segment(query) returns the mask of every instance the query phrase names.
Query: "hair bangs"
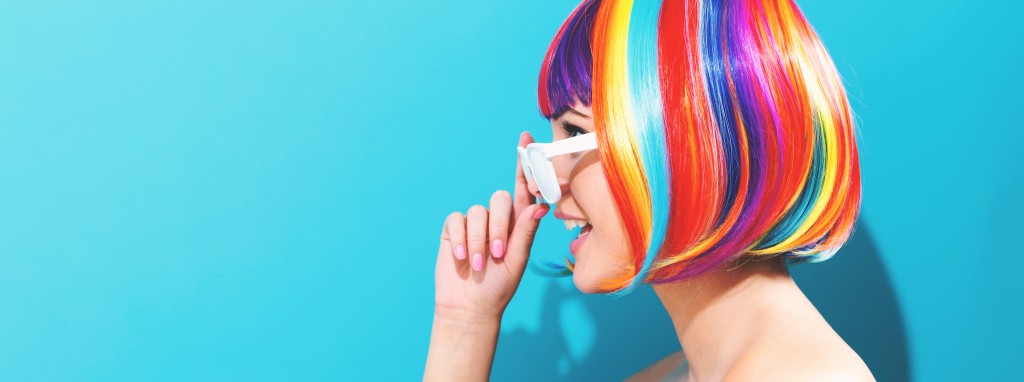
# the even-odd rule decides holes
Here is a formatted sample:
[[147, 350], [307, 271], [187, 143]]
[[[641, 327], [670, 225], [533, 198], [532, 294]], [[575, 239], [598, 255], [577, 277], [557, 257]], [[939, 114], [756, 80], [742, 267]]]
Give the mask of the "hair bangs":
[[558, 116], [579, 102], [586, 106], [590, 106], [592, 101], [591, 92], [592, 53], [590, 45], [591, 32], [599, 5], [599, 0], [586, 0], [577, 6], [560, 28], [549, 47], [541, 68], [538, 89], [538, 97], [541, 114], [546, 118], [550, 119]]

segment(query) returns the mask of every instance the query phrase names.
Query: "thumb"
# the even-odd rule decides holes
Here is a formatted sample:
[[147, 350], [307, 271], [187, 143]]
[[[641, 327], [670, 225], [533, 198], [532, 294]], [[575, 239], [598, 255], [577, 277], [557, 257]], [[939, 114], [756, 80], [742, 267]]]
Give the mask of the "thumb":
[[508, 255], [505, 260], [510, 269], [518, 273], [522, 272], [528, 260], [535, 235], [538, 229], [541, 218], [549, 211], [550, 207], [547, 203], [542, 203], [538, 204], [532, 204], [522, 210], [516, 220], [515, 225], [508, 241]]

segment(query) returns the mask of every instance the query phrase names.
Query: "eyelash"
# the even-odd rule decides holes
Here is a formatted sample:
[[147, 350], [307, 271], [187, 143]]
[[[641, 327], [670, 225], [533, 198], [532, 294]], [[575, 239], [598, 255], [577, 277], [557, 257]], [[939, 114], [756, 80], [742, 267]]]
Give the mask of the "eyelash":
[[569, 123], [564, 120], [561, 124], [563, 129], [570, 138], [576, 136], [572, 133], [579, 133], [580, 135], [587, 134], [587, 131], [579, 127]]

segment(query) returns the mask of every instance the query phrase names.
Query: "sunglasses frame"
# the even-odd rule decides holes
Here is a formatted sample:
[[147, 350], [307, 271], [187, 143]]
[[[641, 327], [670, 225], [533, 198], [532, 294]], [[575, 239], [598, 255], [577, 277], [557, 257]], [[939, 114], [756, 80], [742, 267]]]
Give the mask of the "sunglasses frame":
[[596, 133], [587, 133], [575, 137], [563, 139], [548, 143], [530, 143], [526, 148], [517, 147], [524, 174], [528, 182], [531, 178], [537, 186], [546, 202], [550, 204], [556, 203], [561, 198], [561, 192], [551, 159], [556, 156], [591, 150], [598, 147]]

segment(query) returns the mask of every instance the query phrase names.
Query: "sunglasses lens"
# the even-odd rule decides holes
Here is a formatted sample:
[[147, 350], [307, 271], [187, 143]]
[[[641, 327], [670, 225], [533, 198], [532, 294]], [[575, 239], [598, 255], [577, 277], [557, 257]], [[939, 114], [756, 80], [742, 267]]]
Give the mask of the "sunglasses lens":
[[534, 150], [529, 153], [529, 157], [533, 171], [533, 176], [538, 188], [548, 203], [555, 203], [560, 197], [560, 189], [558, 186], [556, 177], [551, 163], [545, 159], [542, 153], [538, 150]]
[[529, 181], [534, 177], [530, 160], [528, 154], [524, 150], [520, 149], [520, 155], [519, 157], [521, 162], [521, 166], [523, 170], [525, 178]]

